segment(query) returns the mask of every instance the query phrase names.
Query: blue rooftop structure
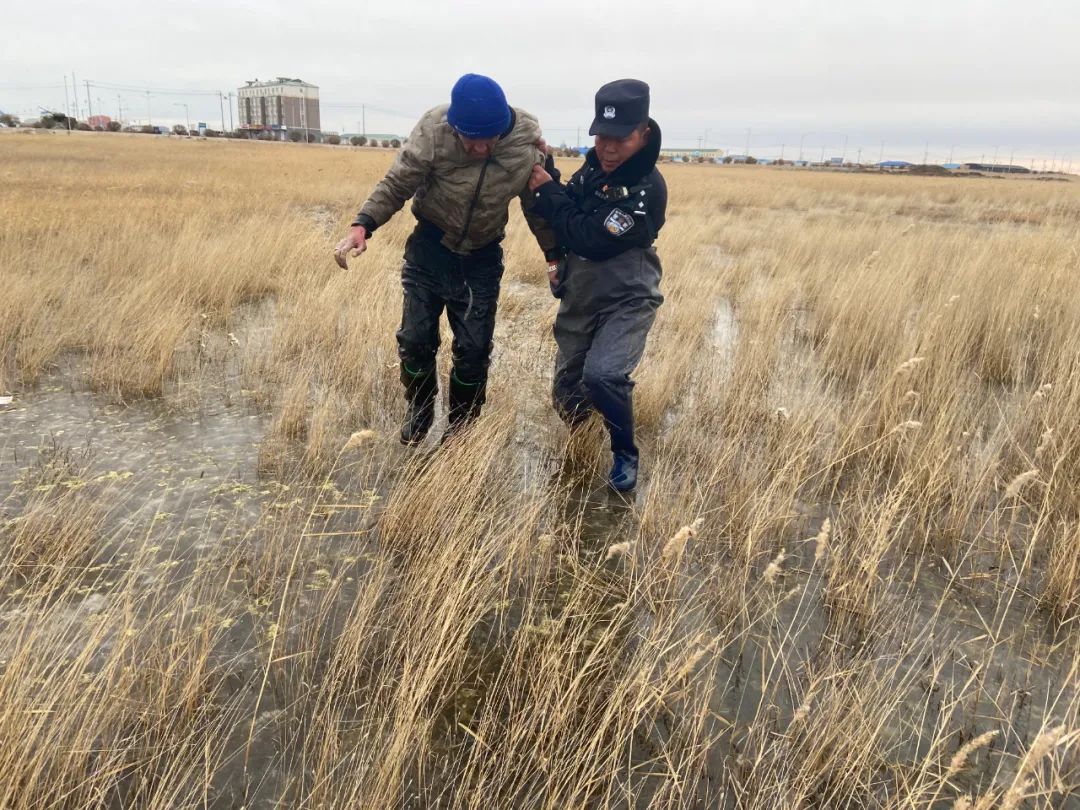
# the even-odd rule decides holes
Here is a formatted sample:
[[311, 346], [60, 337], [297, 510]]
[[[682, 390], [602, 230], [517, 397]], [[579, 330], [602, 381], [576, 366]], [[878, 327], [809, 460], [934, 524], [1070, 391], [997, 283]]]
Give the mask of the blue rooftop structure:
[[907, 161], [897, 160], [890, 160], [888, 161], [884, 161], [877, 164], [879, 168], [893, 169], [898, 168], [908, 168], [915, 164], [913, 164]]

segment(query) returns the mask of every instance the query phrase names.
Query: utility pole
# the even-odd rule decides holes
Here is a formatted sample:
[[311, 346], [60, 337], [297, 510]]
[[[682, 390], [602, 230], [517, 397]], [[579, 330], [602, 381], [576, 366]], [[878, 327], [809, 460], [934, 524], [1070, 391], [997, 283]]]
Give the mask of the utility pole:
[[782, 143], [780, 153], [780, 164], [783, 165], [784, 158], [784, 154], [786, 145]]
[[71, 131], [70, 123], [71, 117], [70, 119], [69, 101], [66, 76], [65, 74], [64, 79], [65, 103], [64, 113], [66, 126], [69, 136]]
[[84, 80], [87, 101], [88, 119], [93, 117], [91, 101], [90, 93], [89, 84], [88, 80]]
[[219, 97], [219, 110], [221, 118], [221, 129], [223, 133], [225, 129], [225, 121], [223, 105], [223, 94], [220, 90], [218, 93]]
[[843, 141], [841, 159], [841, 165], [846, 164], [846, 151], [848, 144], [848, 135], [843, 135]]
[[926, 142], [924, 152], [924, 156], [923, 165], [928, 165], [928, 160], [929, 144], [930, 143]]
[[950, 147], [949, 163], [951, 164], [954, 162], [954, 158], [955, 146]]
[[994, 158], [993, 156], [992, 166], [994, 167], [994, 171], [997, 171], [998, 157], [999, 151], [999, 147], [995, 147]]
[[807, 134], [803, 133], [800, 138], [799, 151], [799, 163], [803, 162], [804, 158], [804, 143], [806, 135]]
[[858, 147], [857, 152], [857, 165], [861, 166], [862, 165], [861, 161], [861, 157], [862, 147]]
[[577, 129], [575, 148], [580, 149], [581, 143], [581, 128], [579, 125]]
[[186, 131], [190, 136], [190, 118], [188, 110], [188, 103], [181, 103], [177, 102], [179, 103], [174, 103], [174, 106], [182, 106], [185, 110], [185, 117]]
[[1010, 168], [1012, 166], [1015, 154], [1015, 147], [1013, 147], [1010, 152], [1009, 164]]
[[233, 106], [232, 102], [234, 94], [231, 90], [228, 95], [229, 100], [230, 104], [229, 113], [229, 127], [230, 133], [234, 132], [233, 117]]
[[122, 100], [120, 95], [118, 93], [117, 97], [118, 107], [118, 114], [117, 121], [122, 125]]
[[820, 162], [822, 165], [824, 164], [825, 150], [826, 149], [825, 145], [822, 145], [821, 150], [821, 157]]
[[698, 152], [700, 153], [702, 148], [702, 144], [703, 140], [702, 136], [698, 136], [697, 140], [698, 142]]
[[751, 129], [748, 127], [746, 137], [745, 151], [744, 154], [748, 159], [750, 155], [750, 147]]
[[362, 104], [362, 136], [366, 137], [366, 104]]
[[77, 121], [80, 116], [79, 102], [78, 99], [76, 77], [74, 71], [72, 73], [72, 91], [75, 108], [75, 115]]

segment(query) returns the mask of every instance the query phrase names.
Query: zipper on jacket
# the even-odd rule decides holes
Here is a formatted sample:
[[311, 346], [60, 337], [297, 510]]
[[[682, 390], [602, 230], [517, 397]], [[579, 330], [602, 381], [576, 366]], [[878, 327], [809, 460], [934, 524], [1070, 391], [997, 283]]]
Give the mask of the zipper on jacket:
[[468, 230], [480, 193], [487, 169], [492, 159], [490, 154], [483, 164], [471, 202], [466, 214], [464, 225], [456, 246], [458, 250], [464, 242], [467, 236]]

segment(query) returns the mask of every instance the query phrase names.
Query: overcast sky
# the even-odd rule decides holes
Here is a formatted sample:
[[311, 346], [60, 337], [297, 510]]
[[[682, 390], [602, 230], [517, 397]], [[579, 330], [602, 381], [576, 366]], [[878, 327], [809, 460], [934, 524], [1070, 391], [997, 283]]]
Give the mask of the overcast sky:
[[[708, 145], [743, 152], [749, 127], [752, 153], [796, 156], [801, 139], [808, 157], [839, 155], [846, 136], [849, 159], [862, 147], [865, 159], [877, 157], [884, 141], [886, 156], [913, 156], [930, 143], [930, 157], [943, 162], [955, 146], [958, 158], [974, 159], [999, 147], [1002, 161], [1015, 149], [1017, 158], [1069, 155], [1080, 165], [1080, 8], [1079, 0], [775, 0], [766, 4], [629, 0], [601, 3], [561, 0], [462, 2], [407, 0], [368, 2], [248, 0], [161, 2], [142, 0], [35, 1], [6, 4], [0, 54], [0, 109], [33, 116], [39, 106], [63, 108], [63, 77], [76, 73], [83, 115], [89, 79], [91, 103], [116, 116], [119, 93], [126, 117], [147, 117], [146, 95], [102, 86], [209, 92], [234, 90], [247, 79], [291, 75], [320, 86], [324, 130], [359, 130], [360, 104], [367, 103], [367, 131], [407, 133], [419, 112], [446, 100], [455, 78], [465, 71], [489, 74], [503, 84], [511, 103], [537, 113], [551, 142], [574, 142], [579, 125], [585, 136], [596, 86], [628, 75], [651, 83], [654, 113], [670, 146]], [[192, 118], [217, 126], [221, 118], [217, 96], [154, 94], [150, 108], [157, 121], [183, 121], [186, 102]]]

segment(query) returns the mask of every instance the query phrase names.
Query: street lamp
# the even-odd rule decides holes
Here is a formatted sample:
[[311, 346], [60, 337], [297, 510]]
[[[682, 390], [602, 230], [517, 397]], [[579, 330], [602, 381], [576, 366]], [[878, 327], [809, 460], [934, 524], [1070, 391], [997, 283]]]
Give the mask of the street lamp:
[[185, 115], [186, 131], [189, 136], [191, 129], [190, 126], [190, 118], [188, 110], [188, 103], [174, 103], [174, 106], [182, 106], [185, 110]]

